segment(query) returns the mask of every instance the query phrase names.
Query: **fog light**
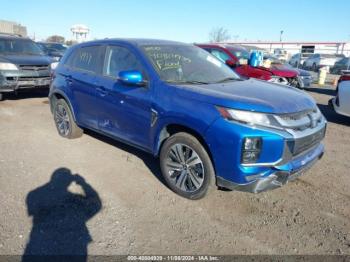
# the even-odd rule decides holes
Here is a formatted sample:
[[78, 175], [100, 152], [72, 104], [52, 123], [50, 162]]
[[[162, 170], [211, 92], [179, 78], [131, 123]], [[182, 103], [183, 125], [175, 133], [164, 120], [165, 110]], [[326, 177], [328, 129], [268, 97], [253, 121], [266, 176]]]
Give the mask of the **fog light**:
[[259, 158], [261, 150], [262, 142], [261, 138], [245, 138], [243, 142], [242, 153], [242, 163], [246, 164], [251, 163], [256, 163]]

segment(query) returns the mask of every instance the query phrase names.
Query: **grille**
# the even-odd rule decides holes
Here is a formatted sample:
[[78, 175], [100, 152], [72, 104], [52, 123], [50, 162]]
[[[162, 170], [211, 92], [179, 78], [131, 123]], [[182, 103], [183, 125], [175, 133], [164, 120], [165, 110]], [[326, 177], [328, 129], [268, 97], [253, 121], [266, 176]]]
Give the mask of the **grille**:
[[289, 147], [291, 152], [292, 152], [293, 156], [295, 156], [311, 148], [321, 142], [325, 135], [325, 128], [324, 128], [319, 131], [315, 133], [305, 137], [297, 139], [293, 141], [289, 141], [288, 144]]
[[37, 76], [39, 77], [18, 77], [18, 81], [24, 81], [39, 80], [49, 80], [52, 78], [48, 77], [43, 77]]
[[48, 70], [49, 68], [49, 66], [47, 65], [19, 65], [19, 67], [21, 70], [32, 71], [37, 71]]
[[315, 109], [310, 111], [293, 114], [288, 114], [284, 115], [276, 116], [277, 121], [281, 124], [281, 126], [287, 129], [293, 130], [296, 131], [301, 131], [305, 130], [309, 128], [315, 128], [322, 120], [322, 115], [318, 108]]

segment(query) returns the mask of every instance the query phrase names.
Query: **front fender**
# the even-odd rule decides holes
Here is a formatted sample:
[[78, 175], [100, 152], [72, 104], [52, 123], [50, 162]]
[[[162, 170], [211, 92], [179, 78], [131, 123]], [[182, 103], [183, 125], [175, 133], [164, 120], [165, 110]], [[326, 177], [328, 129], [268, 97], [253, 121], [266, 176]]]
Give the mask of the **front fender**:
[[178, 116], [169, 116], [161, 117], [157, 120], [156, 125], [152, 128], [151, 137], [153, 143], [153, 147], [152, 151], [155, 156], [158, 156], [159, 154], [160, 147], [165, 138], [169, 136], [167, 132], [167, 127], [171, 125], [175, 125], [184, 128], [184, 131], [190, 130], [194, 133], [199, 135], [205, 142], [204, 135], [206, 131], [210, 126], [219, 116], [214, 107], [213, 108], [214, 112], [207, 112], [207, 116], [198, 117], [190, 116], [189, 114], [181, 116], [177, 115]]

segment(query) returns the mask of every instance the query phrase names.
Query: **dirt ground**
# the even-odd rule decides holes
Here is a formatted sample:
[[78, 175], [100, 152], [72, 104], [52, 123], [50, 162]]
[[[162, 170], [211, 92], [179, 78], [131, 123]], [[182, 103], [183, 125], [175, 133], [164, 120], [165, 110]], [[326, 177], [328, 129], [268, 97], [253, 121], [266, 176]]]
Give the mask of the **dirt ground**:
[[[350, 119], [335, 114], [327, 105], [329, 99], [334, 93], [334, 88], [314, 87], [307, 91], [315, 98], [329, 122], [325, 140], [326, 154], [307, 174], [279, 189], [255, 195], [239, 192], [216, 191], [199, 201], [190, 201], [177, 196], [164, 185], [159, 177], [158, 161], [145, 153], [90, 132], [75, 140], [65, 140], [57, 134], [49, 108], [45, 92], [26, 92], [17, 96], [6, 96], [0, 106], [0, 254], [22, 254], [37, 250], [48, 253], [56, 253], [72, 250], [77, 253], [100, 254], [261, 254], [350, 254]], [[57, 173], [64, 174], [65, 179], [57, 178]], [[89, 201], [85, 201], [84, 194], [92, 196]], [[82, 176], [71, 176], [69, 172]]]

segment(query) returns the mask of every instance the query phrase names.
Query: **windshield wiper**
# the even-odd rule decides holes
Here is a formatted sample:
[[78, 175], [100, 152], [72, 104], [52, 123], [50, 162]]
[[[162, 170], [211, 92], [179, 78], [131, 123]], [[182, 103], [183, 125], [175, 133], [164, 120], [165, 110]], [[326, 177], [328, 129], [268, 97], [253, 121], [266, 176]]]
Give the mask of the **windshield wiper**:
[[222, 83], [232, 81], [242, 81], [242, 79], [238, 78], [230, 77], [226, 77], [228, 78], [225, 78], [214, 83]]
[[190, 80], [186, 81], [165, 81], [169, 83], [182, 84], [210, 84], [209, 82], [199, 81], [193, 80]]

